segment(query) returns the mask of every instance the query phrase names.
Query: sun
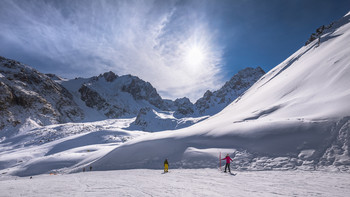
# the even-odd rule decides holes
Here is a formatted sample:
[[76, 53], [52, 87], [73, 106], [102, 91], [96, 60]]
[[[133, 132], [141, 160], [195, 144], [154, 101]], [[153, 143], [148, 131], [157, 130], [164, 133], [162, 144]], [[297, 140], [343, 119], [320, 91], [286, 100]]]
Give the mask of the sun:
[[202, 64], [204, 63], [205, 57], [205, 52], [202, 47], [198, 46], [192, 46], [188, 48], [186, 54], [186, 63], [190, 66], [194, 67], [198, 67]]

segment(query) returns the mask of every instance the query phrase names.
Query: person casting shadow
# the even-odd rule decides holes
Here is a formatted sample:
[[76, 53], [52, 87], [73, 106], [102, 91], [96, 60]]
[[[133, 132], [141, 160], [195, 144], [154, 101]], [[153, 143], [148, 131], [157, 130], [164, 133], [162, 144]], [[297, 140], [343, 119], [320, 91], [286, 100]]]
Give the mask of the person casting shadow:
[[227, 168], [231, 174], [230, 167], [230, 162], [233, 161], [230, 157], [228, 153], [225, 158], [221, 159], [223, 160], [226, 160], [225, 171], [223, 172], [227, 172]]

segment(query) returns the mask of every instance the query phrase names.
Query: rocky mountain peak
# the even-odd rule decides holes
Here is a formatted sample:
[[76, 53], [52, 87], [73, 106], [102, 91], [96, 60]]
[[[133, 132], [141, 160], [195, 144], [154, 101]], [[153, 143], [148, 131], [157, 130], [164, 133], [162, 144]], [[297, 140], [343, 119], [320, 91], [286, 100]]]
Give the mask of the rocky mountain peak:
[[115, 72], [110, 71], [108, 72], [106, 72], [100, 75], [99, 74], [99, 78], [103, 77], [107, 82], [112, 82], [119, 76], [114, 73]]
[[0, 111], [0, 129], [2, 129], [6, 126], [12, 125], [14, 127], [21, 124], [28, 118], [34, 119], [38, 124], [43, 125], [79, 120], [83, 118], [83, 113], [72, 99], [72, 95], [67, 90], [44, 74], [40, 73], [34, 69], [27, 66], [19, 62], [1, 57], [0, 60], [0, 102], [1, 106]]
[[191, 102], [187, 97], [182, 97], [184, 98], [176, 99], [174, 102], [174, 104], [177, 109], [174, 115], [179, 117], [180, 116], [186, 116], [190, 115], [194, 113], [194, 106]]
[[163, 99], [162, 99], [154, 87], [148, 82], [146, 82], [134, 76], [128, 75], [130, 83], [124, 84], [122, 87], [122, 91], [130, 93], [134, 98], [136, 100], [145, 100], [149, 102], [151, 104], [160, 109], [164, 110], [168, 109], [165, 106]]

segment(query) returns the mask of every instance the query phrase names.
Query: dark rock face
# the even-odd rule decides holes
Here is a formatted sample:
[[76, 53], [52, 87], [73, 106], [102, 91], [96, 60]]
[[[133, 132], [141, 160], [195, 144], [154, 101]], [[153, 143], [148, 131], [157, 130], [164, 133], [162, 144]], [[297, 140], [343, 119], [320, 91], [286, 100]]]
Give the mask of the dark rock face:
[[147, 117], [146, 119], [147, 115], [148, 114], [152, 113], [152, 109], [148, 107], [144, 108], [141, 108], [136, 118], [134, 123], [139, 126], [144, 128], [148, 126]]
[[81, 95], [81, 100], [82, 100], [87, 104], [85, 105], [92, 108], [96, 107], [99, 111], [100, 110], [104, 108], [109, 105], [104, 101], [106, 100], [102, 98], [97, 92], [90, 88], [85, 84], [83, 84], [79, 91]]
[[325, 26], [323, 25], [316, 29], [316, 32], [311, 34], [310, 38], [306, 41], [305, 46], [309, 44], [313, 41], [320, 38], [322, 34], [323, 34], [325, 30], [330, 29], [333, 25], [334, 23], [329, 24], [331, 25]]
[[47, 76], [33, 69], [18, 62], [1, 57], [0, 60], [0, 106], [1, 104], [0, 111], [0, 125], [10, 124], [14, 126], [23, 123], [24, 120], [28, 118], [36, 119], [39, 124], [45, 125], [55, 123], [61, 123], [69, 121], [76, 121], [82, 119], [83, 113], [72, 99], [72, 95], [64, 88], [59, 84], [53, 81]]
[[202, 98], [198, 99], [196, 103], [195, 104], [196, 108], [198, 109], [200, 114], [203, 113], [204, 113], [205, 109], [206, 109], [210, 108], [211, 98], [213, 97], [213, 93], [209, 90], [207, 90], [203, 96]]
[[112, 71], [108, 71], [110, 72], [107, 72], [102, 75], [105, 79], [107, 82], [113, 82], [118, 76], [114, 73]]
[[44, 75], [48, 76], [51, 80], [64, 80], [62, 78], [54, 74], [48, 73]]
[[83, 84], [79, 91], [81, 95], [81, 100], [85, 101], [86, 106], [97, 109], [98, 110], [104, 111], [104, 114], [109, 118], [117, 118], [121, 116], [127, 112], [126, 110], [118, 106], [109, 104], [100, 94], [93, 89], [88, 86], [89, 85]]
[[174, 104], [177, 109], [174, 115], [177, 116], [189, 116], [193, 114], [194, 112], [194, 106], [190, 101], [188, 98], [184, 97], [185, 98], [177, 99], [175, 100]]
[[14, 97], [14, 96], [11, 91], [10, 87], [5, 84], [4, 82], [0, 82], [0, 110], [4, 110], [8, 108], [12, 103], [13, 105]]

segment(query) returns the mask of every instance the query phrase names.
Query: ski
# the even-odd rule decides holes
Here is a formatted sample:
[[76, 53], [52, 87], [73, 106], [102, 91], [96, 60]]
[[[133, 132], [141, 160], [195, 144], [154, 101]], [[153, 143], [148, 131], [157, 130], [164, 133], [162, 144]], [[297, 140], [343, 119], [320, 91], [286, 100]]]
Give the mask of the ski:
[[228, 174], [234, 176], [238, 175], [236, 174], [238, 173], [227, 172], [229, 173], [221, 171], [223, 173]]

